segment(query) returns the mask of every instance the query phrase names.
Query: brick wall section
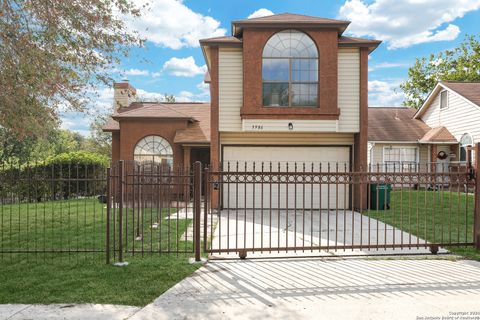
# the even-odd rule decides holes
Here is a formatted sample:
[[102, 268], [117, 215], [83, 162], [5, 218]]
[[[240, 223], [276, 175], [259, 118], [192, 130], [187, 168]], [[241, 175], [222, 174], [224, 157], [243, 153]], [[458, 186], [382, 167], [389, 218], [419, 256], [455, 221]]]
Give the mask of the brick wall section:
[[[211, 47], [211, 60], [210, 73], [211, 81], [210, 85], [211, 107], [211, 119], [210, 124], [211, 128], [210, 147], [210, 162], [212, 170], [218, 169], [220, 158], [220, 150], [219, 117], [219, 94], [218, 88], [219, 78], [219, 74], [218, 70], [219, 66], [219, 56], [218, 47]], [[211, 207], [214, 209], [218, 209], [219, 199], [219, 192], [215, 190], [212, 190], [211, 195]]]
[[[368, 53], [369, 55], [368, 48], [361, 48], [360, 51], [360, 132], [354, 135], [354, 171], [358, 172], [367, 170], [367, 162], [368, 150], [367, 146], [368, 142]], [[367, 209], [367, 201], [368, 197], [366, 185], [358, 185], [354, 191], [354, 207], [358, 209]]]
[[186, 120], [166, 119], [154, 119], [150, 120], [146, 119], [134, 119], [120, 122], [120, 139], [119, 158], [125, 160], [133, 160], [134, 149], [137, 143], [143, 138], [150, 135], [157, 135], [162, 137], [168, 141], [172, 147], [174, 156], [174, 165], [175, 167], [183, 163], [183, 150], [181, 146], [173, 143], [175, 135], [177, 130], [186, 128], [188, 123]]
[[292, 119], [338, 119], [339, 113], [337, 99], [338, 77], [338, 36], [336, 30], [300, 30], [310, 36], [317, 45], [319, 56], [319, 108], [277, 108], [273, 107], [263, 108], [262, 89], [262, 55], [264, 46], [271, 36], [280, 30], [249, 29], [244, 31], [243, 36], [243, 63], [244, 67], [243, 88], [244, 94], [243, 99], [242, 118], [271, 119], [285, 118]]
[[116, 161], [120, 160], [120, 132], [118, 131], [114, 131], [116, 132], [112, 132], [112, 162], [115, 163]]
[[218, 47], [211, 47], [211, 64], [210, 73], [211, 81], [210, 85], [211, 107], [211, 120], [210, 124], [211, 128], [211, 135], [210, 139], [211, 147], [210, 153], [211, 159], [211, 164], [215, 169], [218, 164], [220, 159], [219, 148], [219, 106], [218, 83], [218, 76], [219, 78], [218, 67], [219, 60], [218, 57]]

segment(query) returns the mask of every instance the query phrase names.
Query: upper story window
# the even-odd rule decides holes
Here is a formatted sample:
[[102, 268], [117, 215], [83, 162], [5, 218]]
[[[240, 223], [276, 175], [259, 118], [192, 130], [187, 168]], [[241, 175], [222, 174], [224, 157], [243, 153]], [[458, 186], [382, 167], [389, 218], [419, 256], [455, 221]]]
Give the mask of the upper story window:
[[445, 90], [440, 93], [440, 109], [444, 109], [448, 107], [448, 94], [447, 90]]
[[161, 137], [152, 135], [143, 138], [139, 141], [135, 147], [134, 152], [134, 160], [141, 162], [162, 163], [166, 163], [171, 166], [173, 163], [173, 151], [171, 146], [168, 141]]
[[263, 91], [263, 105], [275, 107], [307, 107], [318, 106], [318, 52], [315, 44], [311, 38], [304, 33], [294, 30], [285, 30], [275, 34], [269, 39], [264, 48], [262, 57], [263, 63], [262, 71]]

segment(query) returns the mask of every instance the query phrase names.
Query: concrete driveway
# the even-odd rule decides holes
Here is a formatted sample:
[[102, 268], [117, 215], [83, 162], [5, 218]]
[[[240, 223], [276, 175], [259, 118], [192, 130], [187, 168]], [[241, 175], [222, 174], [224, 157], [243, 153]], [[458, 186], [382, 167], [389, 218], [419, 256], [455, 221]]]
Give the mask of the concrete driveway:
[[[209, 223], [209, 236], [213, 234], [212, 249], [241, 248], [266, 248], [263, 252], [248, 252], [249, 257], [307, 256], [356, 255], [394, 254], [398, 253], [417, 254], [430, 254], [426, 241], [421, 238], [380, 221], [350, 210], [315, 210], [311, 211], [293, 210], [240, 210], [222, 210], [219, 215], [214, 215], [216, 224]], [[280, 247], [286, 247], [305, 248], [305, 250], [291, 250], [287, 253], [274, 249]], [[236, 257], [237, 253], [215, 253], [210, 257]], [[352, 250], [347, 247], [357, 245], [371, 245], [372, 249], [360, 249]], [[308, 250], [312, 246], [332, 247], [329, 251]], [[412, 245], [403, 249], [399, 248], [402, 243]], [[440, 253], [448, 252], [441, 248]], [[273, 254], [269, 252], [268, 248], [272, 248]], [[409, 221], [405, 215], [405, 221]], [[212, 229], [210, 225], [216, 226]], [[381, 248], [377, 251], [375, 247]]]
[[297, 259], [212, 261], [128, 319], [265, 319], [269, 318], [282, 319], [427, 319], [427, 317], [448, 317], [460, 312], [476, 312], [477, 317], [467, 319], [480, 319], [480, 262], [462, 260], [458, 261], [423, 259], [367, 259], [363, 258], [337, 259]]

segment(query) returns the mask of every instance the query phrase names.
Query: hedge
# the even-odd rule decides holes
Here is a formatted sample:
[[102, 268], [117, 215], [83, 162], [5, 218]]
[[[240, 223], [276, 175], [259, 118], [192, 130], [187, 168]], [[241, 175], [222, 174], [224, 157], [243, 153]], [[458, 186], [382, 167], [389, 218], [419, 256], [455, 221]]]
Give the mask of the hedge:
[[0, 199], [2, 203], [25, 202], [65, 199], [80, 197], [86, 197], [99, 195], [105, 193], [105, 172], [110, 160], [107, 157], [93, 153], [83, 152], [69, 152], [50, 157], [40, 162], [17, 165], [6, 165], [0, 166]]

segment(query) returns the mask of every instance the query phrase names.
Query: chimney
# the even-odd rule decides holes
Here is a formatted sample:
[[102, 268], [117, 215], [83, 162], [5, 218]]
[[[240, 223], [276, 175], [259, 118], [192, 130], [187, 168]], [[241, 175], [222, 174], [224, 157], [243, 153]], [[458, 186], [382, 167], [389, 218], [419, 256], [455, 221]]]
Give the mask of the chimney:
[[114, 84], [114, 112], [118, 111], [120, 108], [124, 108], [129, 107], [131, 103], [136, 101], [136, 89], [128, 82], [129, 81], [125, 79], [120, 82]]

